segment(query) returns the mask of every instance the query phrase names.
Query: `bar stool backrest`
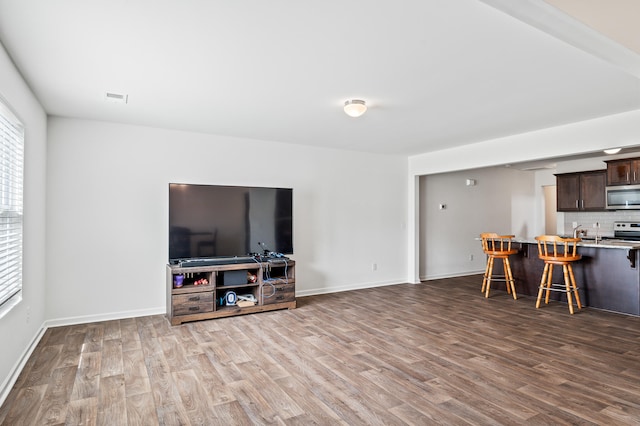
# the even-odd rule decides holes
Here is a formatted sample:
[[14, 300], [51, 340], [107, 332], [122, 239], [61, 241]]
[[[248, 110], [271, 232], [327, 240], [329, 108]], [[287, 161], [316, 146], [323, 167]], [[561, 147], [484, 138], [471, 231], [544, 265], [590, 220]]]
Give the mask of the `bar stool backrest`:
[[515, 235], [499, 235], [496, 233], [481, 233], [480, 235], [482, 242], [482, 247], [485, 254], [488, 254], [496, 252], [507, 252], [512, 251], [511, 247], [512, 239], [515, 238]]
[[580, 259], [581, 255], [577, 254], [577, 243], [582, 240], [579, 238], [564, 238], [554, 235], [542, 235], [535, 238], [537, 240], [539, 259], [546, 260], [571, 261]]

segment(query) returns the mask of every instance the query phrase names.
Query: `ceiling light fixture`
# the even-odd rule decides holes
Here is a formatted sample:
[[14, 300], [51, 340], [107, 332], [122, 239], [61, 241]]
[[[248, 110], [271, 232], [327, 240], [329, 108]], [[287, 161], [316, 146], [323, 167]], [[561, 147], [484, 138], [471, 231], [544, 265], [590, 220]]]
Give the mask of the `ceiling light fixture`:
[[606, 149], [605, 148], [604, 153], [609, 154], [618, 154], [616, 153], [620, 152], [621, 148], [613, 148], [611, 149]]
[[344, 110], [346, 114], [352, 117], [358, 117], [362, 115], [366, 112], [367, 108], [365, 101], [356, 99], [352, 99], [354, 100], [349, 100], [345, 101]]

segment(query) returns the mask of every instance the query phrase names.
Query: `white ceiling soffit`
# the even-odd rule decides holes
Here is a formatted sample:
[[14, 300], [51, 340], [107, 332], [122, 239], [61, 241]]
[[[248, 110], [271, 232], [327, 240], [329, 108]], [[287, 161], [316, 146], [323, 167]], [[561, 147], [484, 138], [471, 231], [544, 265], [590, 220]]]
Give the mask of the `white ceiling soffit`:
[[[594, 15], [593, 5], [594, 1], [550, 0], [479, 0], [494, 7], [573, 46], [615, 65], [636, 77], [640, 77], [640, 53], [624, 45], [621, 41], [626, 41], [630, 36], [635, 36], [636, 43], [625, 43], [631, 46], [638, 46], [637, 42], [640, 41], [640, 32], [639, 15], [634, 15], [634, 11], [640, 10], [640, 1], [605, 0], [600, 2], [596, 10], [602, 12], [596, 19]], [[616, 20], [618, 27], [615, 32], [602, 21]], [[628, 22], [628, 16], [635, 16], [633, 24], [627, 24], [623, 26], [622, 22]], [[613, 8], [613, 2], [624, 8]], [[622, 13], [627, 15], [623, 20]]]
[[[408, 155], [424, 153], [634, 110], [640, 108], [638, 57], [541, 0], [405, 0], [401, 2], [360, 0], [327, 0], [312, 3], [295, 0], [174, 1], [140, 0], [0, 0], [0, 41], [49, 115], [132, 124], [268, 141], [387, 154]], [[357, 119], [346, 116], [342, 109], [346, 99], [365, 99], [369, 111]], [[119, 104], [104, 101], [105, 92], [126, 95], [127, 102]]]
[[640, 1], [636, 0], [545, 0], [545, 1], [572, 16], [595, 30], [628, 48], [640, 54], [640, 27], [639, 23], [640, 15]]

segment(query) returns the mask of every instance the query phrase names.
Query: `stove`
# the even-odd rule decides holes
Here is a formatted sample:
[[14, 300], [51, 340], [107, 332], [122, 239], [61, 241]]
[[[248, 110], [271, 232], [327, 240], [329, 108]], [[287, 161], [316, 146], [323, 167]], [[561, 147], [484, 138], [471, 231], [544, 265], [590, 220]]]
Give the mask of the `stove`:
[[614, 231], [614, 238], [620, 238], [625, 240], [634, 241], [640, 241], [640, 222], [618, 221], [620, 222], [615, 222], [613, 227]]

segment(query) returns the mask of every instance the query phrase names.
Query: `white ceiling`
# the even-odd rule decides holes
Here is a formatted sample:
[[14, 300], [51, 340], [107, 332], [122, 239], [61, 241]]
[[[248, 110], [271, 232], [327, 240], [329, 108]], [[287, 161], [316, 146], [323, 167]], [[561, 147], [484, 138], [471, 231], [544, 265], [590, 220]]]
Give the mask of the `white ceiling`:
[[[640, 108], [640, 55], [541, 0], [405, 0], [401, 1], [333, 0], [306, 2], [291, 0], [91, 0], [0, 0], [0, 40], [49, 115], [110, 121], [290, 143], [404, 155], [422, 153]], [[371, 109], [362, 117], [354, 119], [343, 114], [341, 105], [349, 98], [365, 99]], [[128, 95], [127, 105], [105, 102], [106, 91]]]

